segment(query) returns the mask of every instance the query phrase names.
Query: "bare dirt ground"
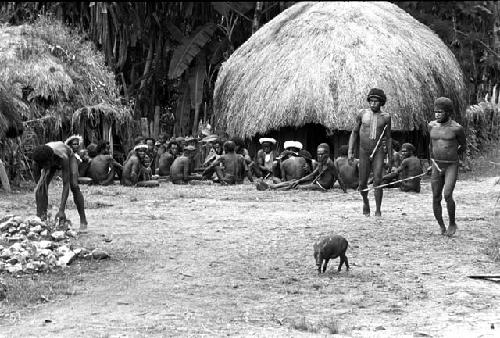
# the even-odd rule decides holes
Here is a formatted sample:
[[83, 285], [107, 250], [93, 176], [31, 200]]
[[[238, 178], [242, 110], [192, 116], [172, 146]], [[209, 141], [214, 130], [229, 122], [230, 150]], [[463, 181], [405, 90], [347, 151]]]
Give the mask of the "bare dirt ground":
[[[341, 335], [374, 337], [381, 336], [498, 336], [500, 328], [500, 285], [493, 282], [469, 279], [467, 275], [500, 273], [500, 263], [494, 263], [484, 250], [493, 238], [498, 238], [500, 203], [496, 204], [500, 191], [500, 184], [494, 184], [491, 177], [461, 178], [455, 190], [459, 231], [453, 238], [442, 237], [432, 214], [430, 184], [426, 177], [421, 194], [403, 193], [394, 189], [385, 191], [381, 218], [362, 216], [359, 193], [342, 194], [338, 188], [331, 192], [260, 192], [250, 183], [234, 187], [208, 186], [177, 186], [163, 182], [159, 188], [138, 188], [81, 186], [86, 202], [90, 234], [81, 241], [100, 241], [113, 258], [99, 265], [99, 269], [82, 273], [74, 282], [74, 295], [63, 296], [0, 319], [0, 336], [93, 336], [299, 336], [324, 335], [337, 330]], [[352, 270], [337, 273], [338, 260], [331, 261], [326, 274], [318, 276], [313, 256], [313, 243], [319, 236], [332, 233], [341, 234], [349, 240], [348, 257]], [[32, 191], [13, 195], [0, 194], [0, 210], [20, 215], [35, 214], [34, 197]], [[50, 202], [57, 206], [61, 190], [60, 182], [50, 186]], [[71, 201], [67, 215], [76, 224], [78, 217]], [[105, 237], [112, 240], [108, 243], [101, 240]]]

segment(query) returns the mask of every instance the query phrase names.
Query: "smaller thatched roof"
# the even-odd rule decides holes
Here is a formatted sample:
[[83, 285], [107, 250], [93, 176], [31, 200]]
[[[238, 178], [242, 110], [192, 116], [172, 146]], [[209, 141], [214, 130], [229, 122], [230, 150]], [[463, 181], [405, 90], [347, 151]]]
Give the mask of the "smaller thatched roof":
[[105, 66], [103, 55], [97, 51], [93, 45], [61, 23], [41, 16], [35, 23], [18, 26], [12, 26], [6, 25], [0, 26], [0, 81], [13, 90], [13, 100], [24, 104], [29, 108], [24, 118], [33, 122], [42, 121], [49, 124], [56, 133], [63, 125], [69, 125], [75, 112], [84, 107], [99, 107], [100, 111], [105, 111], [107, 116], [131, 116], [130, 107], [121, 104], [119, 90], [116, 85], [113, 72]]
[[387, 2], [299, 2], [283, 12], [262, 27], [230, 56], [222, 66], [217, 79], [214, 92], [214, 112], [217, 122], [216, 126], [226, 130], [230, 135], [249, 137], [285, 127], [300, 127], [310, 123], [318, 123], [332, 130], [352, 130], [356, 114], [362, 108], [367, 107], [366, 98], [370, 88], [376, 87], [384, 90], [389, 99], [383, 110], [392, 114], [394, 130], [411, 130], [423, 128], [432, 114], [434, 99], [440, 96], [451, 97], [459, 112], [465, 111], [465, 86], [461, 69], [453, 54], [435, 33], [397, 6]]
[[16, 137], [22, 134], [23, 129], [21, 111], [25, 111], [26, 107], [20, 106], [12, 99], [11, 93], [0, 83], [0, 140], [5, 137]]
[[97, 122], [105, 120], [110, 123], [115, 122], [119, 125], [126, 125], [130, 124], [133, 119], [128, 109], [117, 109], [117, 108], [104, 103], [91, 106], [85, 106], [76, 110], [72, 117], [72, 126], [77, 129], [84, 120]]

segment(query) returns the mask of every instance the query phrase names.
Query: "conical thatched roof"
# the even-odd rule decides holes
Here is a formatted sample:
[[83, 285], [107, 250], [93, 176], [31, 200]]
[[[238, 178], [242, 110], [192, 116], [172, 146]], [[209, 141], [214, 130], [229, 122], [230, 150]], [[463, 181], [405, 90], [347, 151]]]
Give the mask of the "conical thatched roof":
[[42, 122], [57, 135], [63, 125], [69, 125], [75, 112], [85, 107], [94, 108], [104, 107], [106, 116], [112, 110], [112, 116], [120, 116], [120, 121], [132, 119], [130, 108], [121, 103], [113, 72], [105, 65], [104, 58], [91, 43], [59, 22], [42, 16], [35, 23], [18, 26], [0, 25], [0, 80], [13, 94], [12, 99], [19, 106], [24, 105], [27, 109], [20, 113], [31, 123]]
[[465, 107], [465, 87], [461, 70], [453, 54], [435, 33], [395, 5], [387, 2], [303, 2], [290, 7], [258, 30], [255, 34], [233, 53], [223, 65], [218, 76], [214, 93], [214, 110], [218, 127], [225, 128], [229, 134], [250, 137], [287, 126], [300, 127], [307, 123], [319, 123], [330, 129], [352, 130], [355, 114], [360, 108], [367, 107], [366, 96], [371, 87], [383, 88], [389, 100], [383, 109], [392, 114], [394, 130], [407, 130], [420, 129], [431, 115], [433, 99], [440, 96], [449, 96], [461, 112]]

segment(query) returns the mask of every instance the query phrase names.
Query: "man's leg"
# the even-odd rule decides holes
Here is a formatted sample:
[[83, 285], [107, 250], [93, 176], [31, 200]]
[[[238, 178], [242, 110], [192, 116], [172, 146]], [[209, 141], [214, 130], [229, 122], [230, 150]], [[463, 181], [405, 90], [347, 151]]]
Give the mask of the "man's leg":
[[[374, 179], [373, 183], [375, 187], [382, 185], [383, 181], [384, 167], [384, 160], [385, 154], [380, 147], [380, 149], [376, 153], [373, 159], [373, 164], [372, 162], [373, 169]], [[374, 189], [374, 194], [376, 205], [376, 209], [375, 216], [381, 216], [381, 204], [383, 196], [383, 189]]]
[[78, 160], [74, 157], [70, 157], [70, 188], [72, 192], [73, 198], [75, 204], [80, 217], [80, 231], [85, 231], [87, 228], [87, 222], [85, 213], [84, 208], [84, 200], [83, 195], [79, 189], [78, 180]]
[[367, 188], [367, 184], [371, 167], [371, 162], [369, 158], [369, 154], [367, 154], [362, 150], [360, 148], [359, 169], [359, 187], [360, 193], [363, 199], [363, 214], [369, 217], [370, 213], [370, 209], [368, 197], [368, 191], [361, 191]]
[[43, 169], [41, 170], [41, 174], [36, 187], [35, 192], [35, 196], [37, 208], [37, 216], [41, 218], [42, 220], [46, 220], [47, 216], [48, 200], [48, 187], [57, 169], [54, 168], [47, 169], [49, 170]]
[[432, 168], [431, 185], [433, 197], [433, 209], [434, 215], [441, 229], [441, 234], [445, 234], [446, 228], [442, 216], [442, 206], [441, 208], [442, 193], [444, 185], [445, 180], [443, 174], [439, 172], [433, 164]]
[[115, 173], [115, 169], [113, 165], [110, 165], [108, 174], [107, 174], [105, 179], [100, 182], [100, 186], [101, 185], [105, 186], [113, 184], [114, 180]]
[[310, 183], [308, 184], [304, 184], [300, 185], [300, 183], [297, 187], [298, 190], [307, 191], [324, 191], [322, 192], [328, 191], [316, 183]]
[[447, 208], [449, 219], [449, 226], [446, 235], [451, 236], [455, 234], [457, 227], [455, 220], [455, 213], [456, 207], [455, 202], [453, 198], [453, 191], [455, 187], [456, 181], [458, 177], [458, 164], [449, 164], [445, 171], [444, 186], [443, 193]]

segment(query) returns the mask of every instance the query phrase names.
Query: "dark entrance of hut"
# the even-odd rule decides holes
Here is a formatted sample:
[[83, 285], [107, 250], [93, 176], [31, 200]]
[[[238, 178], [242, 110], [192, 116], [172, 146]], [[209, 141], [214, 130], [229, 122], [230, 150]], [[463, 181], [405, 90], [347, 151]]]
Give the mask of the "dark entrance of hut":
[[304, 149], [309, 151], [314, 157], [316, 154], [316, 148], [319, 144], [327, 142], [333, 150], [334, 145], [332, 142], [331, 135], [329, 138], [327, 129], [323, 126], [319, 124], [307, 124], [299, 128], [291, 127], [284, 127], [277, 130], [273, 130], [263, 135], [257, 134], [249, 146], [249, 151], [251, 155], [255, 155], [260, 146], [258, 140], [262, 137], [271, 137], [277, 139], [277, 149], [279, 152], [283, 150], [283, 143], [290, 140], [299, 141], [303, 144]]
[[[332, 131], [325, 127], [319, 124], [307, 124], [299, 128], [291, 127], [285, 127], [278, 130], [273, 130], [263, 135], [257, 134], [249, 146], [250, 155], [254, 157], [260, 147], [258, 140], [262, 137], [274, 137], [277, 141], [277, 151], [282, 152], [284, 141], [291, 140], [300, 141], [307, 150], [314, 156], [316, 155], [316, 147], [322, 143], [326, 143], [330, 145], [332, 158], [337, 158], [340, 154], [340, 147], [348, 144], [351, 132], [350, 130], [336, 130]], [[428, 144], [429, 140], [427, 134], [419, 130], [412, 131], [393, 131], [391, 135], [394, 140], [398, 141], [400, 145], [407, 142], [412, 143], [417, 149], [416, 153], [419, 158], [427, 158], [428, 154]], [[354, 156], [358, 157], [357, 150]]]

